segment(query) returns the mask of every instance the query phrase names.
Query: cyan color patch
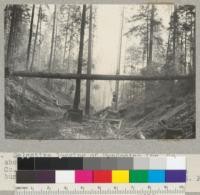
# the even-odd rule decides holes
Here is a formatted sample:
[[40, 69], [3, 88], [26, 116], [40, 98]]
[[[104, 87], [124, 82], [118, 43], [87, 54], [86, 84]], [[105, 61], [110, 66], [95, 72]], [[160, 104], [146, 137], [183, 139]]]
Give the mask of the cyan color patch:
[[148, 173], [148, 183], [165, 183], [165, 170], [149, 170]]

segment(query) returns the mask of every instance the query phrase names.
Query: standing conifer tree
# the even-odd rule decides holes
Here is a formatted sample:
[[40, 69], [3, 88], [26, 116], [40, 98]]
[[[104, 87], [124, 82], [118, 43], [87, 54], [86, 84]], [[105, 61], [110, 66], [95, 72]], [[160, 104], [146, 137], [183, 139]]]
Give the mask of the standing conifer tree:
[[[78, 75], [82, 73], [83, 57], [84, 40], [85, 27], [86, 15], [86, 5], [83, 5], [82, 14], [81, 24], [80, 37], [79, 51], [78, 62], [78, 66], [77, 73]], [[81, 85], [81, 81], [80, 79], [76, 79], [76, 85], [74, 101], [73, 108], [74, 110], [78, 110], [79, 108], [80, 100], [80, 96], [81, 88], [80, 90]]]

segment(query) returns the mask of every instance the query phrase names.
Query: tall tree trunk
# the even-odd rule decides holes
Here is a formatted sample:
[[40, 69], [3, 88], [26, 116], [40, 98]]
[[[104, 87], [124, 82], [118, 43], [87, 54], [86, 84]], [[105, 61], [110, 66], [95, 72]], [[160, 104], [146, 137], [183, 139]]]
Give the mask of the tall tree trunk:
[[[122, 102], [124, 102], [125, 96], [125, 81], [122, 81], [122, 87], [121, 94], [122, 92], [121, 97]], [[124, 75], [126, 72], [126, 53], [124, 56], [123, 72]], [[144, 66], [144, 61], [145, 59], [144, 60], [145, 56], [145, 52], [144, 51], [146, 50], [143, 49], [143, 68]], [[125, 47], [125, 52], [127, 49], [127, 41], [126, 39], [125, 45], [124, 49]]]
[[146, 46], [143, 47], [142, 58], [142, 68], [146, 66], [145, 65], [146, 60], [145, 59], [147, 50], [146, 52]]
[[[188, 73], [187, 72], [187, 31], [185, 28], [185, 38], [184, 36], [185, 40], [185, 53], [184, 58], [185, 56], [185, 60], [184, 63], [185, 61], [184, 66], [184, 74]], [[187, 12], [185, 16], [186, 18], [186, 25], [187, 23]]]
[[176, 5], [174, 5], [174, 9], [173, 20], [173, 67], [171, 71], [173, 71], [170, 73], [174, 74], [172, 73], [176, 73], [176, 47], [177, 33], [177, 9]]
[[149, 17], [147, 12], [147, 20], [146, 18], [147, 22], [147, 35], [146, 48], [146, 64], [148, 67], [149, 61]]
[[9, 14], [9, 5], [6, 5], [5, 9], [4, 10], [4, 34], [7, 35], [7, 32], [9, 20], [10, 15]]
[[[150, 32], [149, 39], [149, 45], [147, 63], [147, 72], [148, 74], [151, 70], [152, 66], [153, 50], [153, 45], [154, 29], [154, 21], [155, 7], [153, 4], [151, 10], [150, 25], [149, 23], [150, 27], [150, 31], [149, 34]], [[145, 101], [149, 100], [151, 98], [152, 94], [152, 83], [148, 81], [145, 84]]]
[[[55, 36], [54, 41], [55, 39], [54, 44], [53, 54], [52, 65], [52, 71], [54, 72], [56, 67], [55, 66], [56, 60], [55, 62], [56, 57], [56, 53], [57, 43], [57, 22], [55, 25]], [[53, 88], [54, 81], [53, 83], [54, 80], [52, 80], [51, 83], [51, 88]]]
[[[122, 41], [123, 32], [124, 18], [124, 9], [123, 7], [121, 18], [121, 25], [120, 34], [119, 49], [117, 65], [116, 75], [119, 75], [120, 74], [121, 58]], [[117, 80], [115, 84], [115, 93], [116, 97], [115, 108], [116, 111], [118, 109], [119, 93], [119, 81]]]
[[[67, 73], [71, 72], [70, 71], [70, 66], [71, 52], [72, 48], [73, 34], [73, 29], [71, 29], [69, 41], [68, 53], [67, 62]], [[65, 85], [65, 90], [67, 94], [68, 87], [68, 83], [70, 83], [69, 80], [66, 80]]]
[[[106, 94], [105, 87], [103, 88], [102, 99], [102, 108], [106, 107], [105, 106]], [[105, 82], [105, 81], [104, 80], [104, 82]]]
[[184, 49], [183, 38], [183, 32], [181, 32], [181, 47], [180, 51], [181, 49], [180, 63], [180, 71], [182, 75], [184, 72], [184, 52], [183, 47]]
[[13, 52], [14, 42], [15, 27], [16, 13], [16, 5], [13, 5], [12, 8], [11, 19], [10, 30], [8, 40], [7, 49], [5, 61], [5, 64], [8, 69], [12, 69], [11, 65], [12, 65]]
[[181, 53], [182, 55], [183, 53], [183, 33], [182, 31], [180, 37], [181, 35], [180, 39], [181, 37], [180, 45], [181, 43], [181, 49], [180, 47]]
[[[55, 4], [54, 11], [53, 23], [52, 34], [51, 45], [50, 56], [48, 68], [48, 72], [51, 72], [52, 70], [53, 53], [54, 44], [55, 34], [55, 30], [56, 16], [56, 6]], [[50, 90], [51, 88], [51, 82], [49, 78], [47, 82], [47, 86]]]
[[55, 29], [55, 38], [54, 45], [53, 58], [53, 64], [52, 69], [54, 72], [55, 68], [55, 63], [56, 55], [57, 41], [57, 23], [54, 25], [56, 26]]
[[151, 14], [150, 29], [150, 35], [149, 50], [149, 58], [148, 63], [148, 67], [149, 69], [152, 64], [153, 49], [153, 38], [154, 34], [153, 36], [154, 32], [154, 17], [155, 7], [156, 6], [152, 5]]
[[193, 20], [194, 24], [193, 23], [194, 26], [193, 41], [193, 65], [194, 73], [196, 73], [196, 13], [194, 13], [194, 22]]
[[195, 35], [195, 20], [193, 20], [193, 15], [194, 14], [190, 13], [190, 70], [191, 68], [190, 73], [194, 73], [194, 55], [195, 51], [194, 53], [195, 41], [194, 43], [195, 37], [194, 39]]
[[[27, 55], [25, 67], [26, 71], [28, 71], [29, 67], [30, 54], [31, 46], [32, 39], [33, 27], [34, 15], [35, 9], [35, 5], [33, 5], [32, 10], [31, 22], [30, 25], [29, 38], [27, 51]], [[27, 78], [24, 78], [23, 87], [23, 91], [22, 93], [24, 98], [26, 89], [27, 82]]]
[[70, 7], [68, 11], [68, 16], [67, 20], [66, 29], [65, 42], [64, 47], [63, 60], [63, 68], [65, 64], [65, 62], [66, 50], [67, 46], [68, 32], [69, 28], [68, 30], [69, 26], [70, 12]]
[[167, 67], [168, 69], [169, 63], [168, 65], [169, 61], [168, 59], [169, 57], [170, 43], [170, 39], [171, 39], [170, 35], [170, 31], [169, 29], [168, 39], [167, 46], [166, 59], [165, 63], [167, 71], [166, 69], [166, 72], [164, 73], [168, 74], [168, 70]]
[[[88, 57], [87, 74], [89, 75], [91, 74], [92, 60], [92, 25], [93, 27], [92, 21], [92, 17], [93, 13], [92, 9], [92, 5], [90, 5], [89, 27], [89, 33], [88, 50]], [[90, 80], [87, 80], [86, 83], [86, 101], [85, 110], [85, 114], [89, 116], [90, 114], [90, 93], [91, 85]]]
[[36, 28], [36, 32], [35, 36], [34, 45], [32, 57], [32, 63], [31, 61], [30, 71], [32, 71], [35, 57], [35, 53], [37, 41], [38, 35], [39, 26], [41, 15], [41, 4], [39, 7], [38, 16]]
[[[11, 35], [12, 29], [13, 28], [11, 24], [13, 19], [13, 12], [11, 12], [11, 18], [10, 16], [9, 5], [6, 5], [6, 7], [4, 11], [4, 30], [5, 42], [4, 47], [5, 51], [8, 51], [6, 52], [5, 53], [5, 68], [8, 68], [8, 61], [10, 60], [6, 59], [9, 57], [8, 52], [9, 54], [8, 45]], [[10, 23], [10, 27], [9, 25]]]
[[[41, 35], [42, 31], [42, 19], [40, 19], [39, 30], [39, 37], [40, 35], [39, 43], [38, 56], [38, 61], [37, 59], [39, 66], [39, 70], [41, 67], [41, 45], [42, 33]], [[41, 17], [42, 15], [42, 5], [41, 7]]]
[[72, 43], [73, 39], [72, 41], [73, 37], [73, 31], [71, 31], [69, 42], [68, 54], [67, 61], [67, 71], [69, 74], [70, 70], [70, 59], [71, 55]]
[[190, 20], [191, 25], [190, 23], [191, 27], [190, 25], [190, 51], [191, 49], [190, 53], [191, 55], [190, 56], [190, 60], [192, 64], [192, 53], [193, 39], [193, 22], [192, 15], [189, 17], [191, 17]]
[[[78, 65], [77, 74], [81, 74], [82, 72], [83, 56], [84, 40], [85, 27], [86, 13], [86, 6], [85, 4], [83, 5], [82, 16], [81, 24], [80, 37], [79, 54], [78, 61]], [[77, 110], [79, 109], [80, 99], [80, 95], [81, 91], [80, 90], [81, 85], [81, 81], [82, 80], [78, 79], [77, 78], [76, 83], [75, 95], [74, 100], [73, 109]]]

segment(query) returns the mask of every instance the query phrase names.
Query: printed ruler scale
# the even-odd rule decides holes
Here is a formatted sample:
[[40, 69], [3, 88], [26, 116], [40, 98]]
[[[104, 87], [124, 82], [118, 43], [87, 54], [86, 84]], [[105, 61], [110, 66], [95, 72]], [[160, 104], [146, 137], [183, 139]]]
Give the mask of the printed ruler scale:
[[[17, 195], [62, 195], [73, 194], [77, 195], [102, 194], [108, 195], [113, 194], [120, 195], [118, 194], [148, 195], [165, 195], [182, 195], [188, 192], [200, 192], [200, 170], [199, 166], [200, 162], [200, 155], [153, 155], [117, 154], [101, 154], [47, 153], [0, 153], [0, 191], [13, 191]], [[109, 173], [111, 175], [106, 179], [102, 179], [102, 170], [104, 176]], [[147, 169], [140, 172], [139, 170], [139, 177], [137, 176], [138, 172], [138, 169]], [[138, 179], [131, 179], [132, 175]], [[47, 173], [51, 172], [50, 179]], [[67, 174], [67, 177], [62, 173]]]
[[42, 185], [28, 185], [24, 186], [16, 187], [15, 195], [29, 194], [30, 195], [44, 195], [48, 194], [57, 195], [55, 194], [62, 195], [67, 195], [72, 194], [87, 195], [94, 194], [94, 195], [98, 194], [107, 195], [112, 194], [114, 195], [121, 194], [130, 195], [128, 194], [137, 195], [141, 194], [144, 195], [151, 195], [155, 194], [160, 195], [168, 194], [177, 195], [181, 195], [185, 193], [185, 189], [184, 185], [180, 184], [170, 185], [149, 185], [141, 184], [136, 186], [128, 185], [106, 185], [99, 184], [97, 185], [86, 185], [88, 186], [82, 185], [75, 185], [77, 186], [72, 185], [68, 186], [64, 185], [53, 185], [55, 186], [46, 185], [40, 186]]

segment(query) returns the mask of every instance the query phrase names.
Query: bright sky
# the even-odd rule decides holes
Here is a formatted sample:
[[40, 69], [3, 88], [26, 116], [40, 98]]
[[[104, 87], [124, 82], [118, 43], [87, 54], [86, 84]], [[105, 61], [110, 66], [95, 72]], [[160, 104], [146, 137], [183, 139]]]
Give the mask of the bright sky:
[[120, 29], [120, 21], [121, 19], [120, 14], [121, 10], [121, 6], [115, 5], [102, 5], [97, 7], [96, 27], [97, 26], [95, 37], [97, 38], [94, 41], [94, 51], [93, 56], [96, 63], [96, 68], [95, 72], [101, 74], [101, 73], [114, 74], [115, 72], [115, 66], [117, 62], [118, 49], [119, 45]]

